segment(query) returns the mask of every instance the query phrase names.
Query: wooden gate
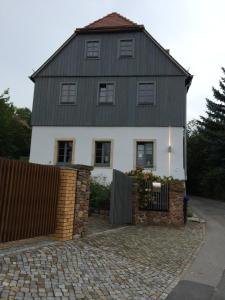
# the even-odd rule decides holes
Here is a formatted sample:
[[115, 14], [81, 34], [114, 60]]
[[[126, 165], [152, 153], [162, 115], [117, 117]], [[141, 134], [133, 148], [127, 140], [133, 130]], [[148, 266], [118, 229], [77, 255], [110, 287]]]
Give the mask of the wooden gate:
[[5, 159], [0, 158], [0, 242], [4, 242], [11, 241], [49, 234], [55, 232], [56, 218], [57, 202], [59, 179], [59, 169], [55, 167], [33, 164], [25, 162]]
[[131, 224], [132, 222], [132, 178], [123, 173], [119, 171], [114, 169], [113, 172], [113, 180], [111, 188], [110, 207], [110, 223], [113, 224]]

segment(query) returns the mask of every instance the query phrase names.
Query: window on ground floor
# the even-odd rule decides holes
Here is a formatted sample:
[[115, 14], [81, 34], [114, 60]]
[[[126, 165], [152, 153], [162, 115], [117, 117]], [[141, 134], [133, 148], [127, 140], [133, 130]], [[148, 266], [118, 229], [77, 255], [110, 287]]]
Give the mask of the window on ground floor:
[[71, 164], [72, 162], [73, 143], [73, 141], [72, 140], [68, 141], [65, 141], [61, 140], [57, 142], [57, 164]]
[[95, 141], [95, 151], [94, 164], [95, 166], [104, 167], [108, 167], [110, 166], [111, 152], [111, 142], [109, 141]]
[[153, 160], [154, 143], [153, 142], [149, 142], [143, 141], [145, 142], [139, 141], [138, 141], [136, 145], [136, 167], [139, 168], [153, 168], [154, 163]]

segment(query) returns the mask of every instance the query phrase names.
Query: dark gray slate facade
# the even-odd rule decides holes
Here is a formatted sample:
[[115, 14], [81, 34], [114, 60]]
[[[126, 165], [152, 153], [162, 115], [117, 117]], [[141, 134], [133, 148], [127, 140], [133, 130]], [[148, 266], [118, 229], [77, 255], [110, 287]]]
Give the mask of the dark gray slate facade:
[[[75, 34], [64, 47], [37, 72], [31, 77], [35, 84], [32, 120], [32, 126], [155, 126], [185, 126], [186, 120], [186, 104], [187, 82], [191, 75], [180, 66], [144, 31], [137, 32], [122, 32]], [[138, 81], [154, 81], [156, 85], [156, 100], [154, 105], [137, 105], [137, 85]], [[111, 105], [97, 105], [97, 99], [99, 82], [115, 82], [115, 103]], [[60, 85], [64, 82], [77, 82], [77, 100], [75, 105], [59, 105], [60, 91]], [[134, 58], [118, 58], [118, 41], [122, 38], [133, 38], [135, 41]], [[100, 59], [86, 59], [85, 54], [85, 41], [94, 39], [101, 41]]]

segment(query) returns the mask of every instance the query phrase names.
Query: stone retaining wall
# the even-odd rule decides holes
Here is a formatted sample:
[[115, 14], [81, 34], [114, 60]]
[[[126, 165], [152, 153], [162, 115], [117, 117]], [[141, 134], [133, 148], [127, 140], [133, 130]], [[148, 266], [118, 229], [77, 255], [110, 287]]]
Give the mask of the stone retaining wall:
[[132, 202], [133, 208], [133, 224], [138, 224], [161, 225], [184, 225], [183, 205], [183, 201], [185, 193], [185, 182], [181, 181], [170, 184], [169, 193], [169, 211], [163, 212], [165, 211], [161, 211], [139, 210], [139, 200], [138, 185], [137, 181], [133, 178], [132, 192], [133, 204]]
[[76, 195], [76, 200], [74, 212], [74, 216], [73, 233], [75, 235], [83, 236], [87, 233], [88, 217], [89, 206], [90, 194], [90, 178], [92, 167], [81, 165], [74, 165], [73, 168], [77, 169], [77, 174]]

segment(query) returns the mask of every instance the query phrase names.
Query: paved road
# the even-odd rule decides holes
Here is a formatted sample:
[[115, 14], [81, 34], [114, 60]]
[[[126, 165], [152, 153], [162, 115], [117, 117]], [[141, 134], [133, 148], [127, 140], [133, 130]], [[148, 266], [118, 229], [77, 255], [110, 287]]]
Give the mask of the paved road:
[[190, 203], [197, 215], [206, 220], [206, 234], [205, 241], [199, 252], [197, 257], [191, 267], [168, 298], [169, 300], [182, 299], [199, 299], [205, 300], [210, 299], [225, 299], [225, 272], [224, 274], [225, 266], [225, 202], [218, 201], [196, 197], [192, 197]]
[[206, 284], [213, 286], [217, 286], [221, 279], [223, 272], [225, 268], [225, 202], [216, 201], [202, 198], [191, 198], [191, 205], [196, 213], [201, 217], [207, 221], [206, 226], [206, 237], [205, 242], [203, 246], [200, 251], [198, 256], [185, 278], [185, 279]]
[[180, 277], [182, 271], [189, 263], [200, 244], [202, 240], [202, 225], [192, 223], [184, 227], [136, 226], [129, 226], [86, 237], [82, 239], [65, 242], [60, 242], [48, 245], [37, 243], [37, 248], [33, 247], [19, 250], [0, 250], [0, 299], [9, 299], [24, 300], [32, 299], [39, 300], [82, 299], [123, 300], [127, 299], [138, 300], [162, 300], [166, 298], [171, 289]]

